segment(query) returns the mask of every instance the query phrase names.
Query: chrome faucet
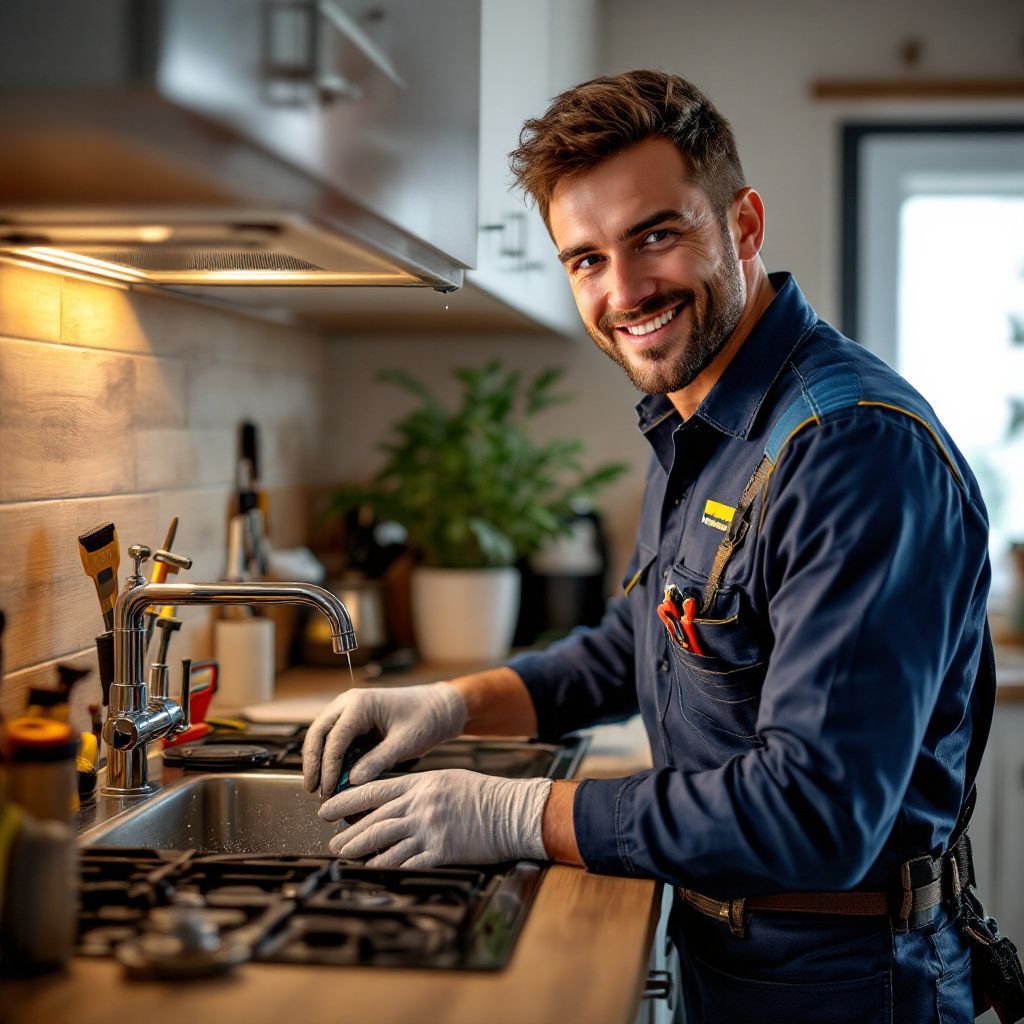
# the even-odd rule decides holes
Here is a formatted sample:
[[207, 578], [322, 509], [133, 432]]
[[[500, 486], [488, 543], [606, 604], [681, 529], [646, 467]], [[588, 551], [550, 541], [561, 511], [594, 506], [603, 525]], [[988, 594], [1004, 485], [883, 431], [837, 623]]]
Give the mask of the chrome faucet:
[[149, 583], [141, 573], [141, 564], [150, 557], [150, 549], [142, 545], [133, 545], [128, 551], [136, 566], [116, 599], [114, 610], [114, 679], [110, 689], [108, 715], [103, 727], [103, 738], [107, 745], [107, 780], [102, 792], [113, 797], [146, 796], [153, 788], [148, 780], [147, 745], [160, 738], [185, 731], [190, 726], [189, 703], [190, 664], [184, 661], [179, 702], [168, 698], [165, 684], [147, 695], [144, 661], [146, 644], [145, 611], [151, 605], [215, 604], [219, 605], [305, 604], [321, 611], [331, 624], [333, 650], [344, 654], [358, 646], [351, 618], [344, 604], [331, 592], [312, 584], [296, 582], [189, 583]]

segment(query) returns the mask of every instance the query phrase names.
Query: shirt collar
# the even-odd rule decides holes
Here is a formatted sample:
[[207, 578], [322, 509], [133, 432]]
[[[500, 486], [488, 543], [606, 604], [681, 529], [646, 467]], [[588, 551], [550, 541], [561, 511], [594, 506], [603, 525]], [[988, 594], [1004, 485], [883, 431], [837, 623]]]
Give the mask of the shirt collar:
[[[748, 436], [765, 397], [795, 349], [818, 319], [790, 272], [768, 275], [776, 294], [716, 383], [694, 414], [722, 432], [741, 438]], [[677, 412], [666, 395], [646, 395], [636, 406], [639, 429], [645, 434]]]

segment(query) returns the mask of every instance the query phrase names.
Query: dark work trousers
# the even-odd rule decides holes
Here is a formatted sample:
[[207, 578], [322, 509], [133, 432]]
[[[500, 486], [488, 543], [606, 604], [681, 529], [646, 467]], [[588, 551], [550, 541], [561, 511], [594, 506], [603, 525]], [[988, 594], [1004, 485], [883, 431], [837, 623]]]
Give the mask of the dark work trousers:
[[668, 928], [679, 954], [682, 992], [677, 1002], [677, 1022], [688, 1024], [965, 1024], [974, 1020], [969, 944], [949, 914], [942, 912], [935, 921], [917, 931], [897, 932], [888, 919], [755, 912], [749, 916], [747, 937], [733, 937], [727, 925], [700, 914], [676, 901]]

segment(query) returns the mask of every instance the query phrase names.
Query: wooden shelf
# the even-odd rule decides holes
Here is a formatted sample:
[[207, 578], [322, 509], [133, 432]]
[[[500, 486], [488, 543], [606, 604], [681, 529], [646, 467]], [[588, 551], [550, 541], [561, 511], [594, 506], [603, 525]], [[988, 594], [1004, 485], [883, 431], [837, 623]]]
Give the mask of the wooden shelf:
[[838, 78], [818, 79], [812, 83], [812, 94], [815, 99], [825, 100], [924, 99], [1003, 99], [1024, 98], [1024, 77], [978, 78], [909, 78]]

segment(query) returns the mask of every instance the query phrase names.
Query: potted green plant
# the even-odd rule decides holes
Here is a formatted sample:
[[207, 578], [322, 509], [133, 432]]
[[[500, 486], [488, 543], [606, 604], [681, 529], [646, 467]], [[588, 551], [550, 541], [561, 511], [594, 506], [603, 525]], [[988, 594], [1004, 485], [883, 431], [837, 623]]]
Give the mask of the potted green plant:
[[379, 378], [403, 389], [419, 400], [415, 408], [393, 425], [393, 437], [381, 445], [387, 461], [368, 486], [344, 488], [333, 496], [332, 509], [340, 514], [356, 506], [369, 506], [378, 519], [402, 523], [418, 563], [412, 574], [412, 610], [419, 652], [429, 661], [456, 662], [491, 661], [506, 655], [515, 625], [520, 593], [517, 562], [534, 554], [566, 530], [575, 501], [592, 496], [627, 468], [622, 464], [606, 464], [587, 472], [578, 461], [584, 445], [580, 439], [535, 440], [530, 429], [539, 412], [570, 397], [555, 388], [563, 374], [560, 369], [545, 369], [528, 380], [494, 360], [481, 368], [463, 368], [453, 371], [462, 392], [454, 407], [448, 409], [427, 386], [403, 370], [384, 371]]

